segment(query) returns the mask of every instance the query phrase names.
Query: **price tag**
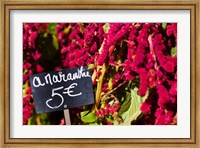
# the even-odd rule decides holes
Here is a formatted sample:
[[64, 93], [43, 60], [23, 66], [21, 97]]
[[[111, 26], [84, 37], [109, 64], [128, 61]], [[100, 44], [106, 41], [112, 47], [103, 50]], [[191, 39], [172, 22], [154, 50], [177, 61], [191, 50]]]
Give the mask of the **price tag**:
[[30, 77], [30, 81], [35, 107], [38, 114], [45, 112], [51, 112], [61, 110], [92, 104], [94, 103], [94, 96], [93, 92], [92, 81], [90, 73], [86, 66], [82, 67], [61, 70], [59, 71], [55, 71], [48, 73], [43, 73], [32, 75]]

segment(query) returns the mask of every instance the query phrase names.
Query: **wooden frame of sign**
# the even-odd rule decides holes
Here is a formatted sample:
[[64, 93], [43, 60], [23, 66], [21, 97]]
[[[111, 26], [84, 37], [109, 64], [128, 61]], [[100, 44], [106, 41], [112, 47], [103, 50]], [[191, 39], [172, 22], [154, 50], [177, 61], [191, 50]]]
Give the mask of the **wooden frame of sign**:
[[[200, 128], [200, 117], [199, 119], [200, 112], [199, 108], [200, 106], [198, 97], [200, 97], [199, 84], [200, 77], [199, 72], [200, 68], [199, 66], [200, 54], [199, 25], [199, 15], [200, 11], [199, 6], [199, 0], [188, 0], [184, 1], [180, 0], [172, 1], [157, 0], [149, 1], [126, 0], [114, 1], [115, 0], [103, 1], [98, 0], [96, 1], [80, 1], [78, 0], [74, 1], [34, 0], [27, 1], [23, 0], [2, 0], [1, 2], [1, 48], [0, 53], [1, 59], [0, 66], [1, 74], [0, 78], [1, 82], [0, 96], [1, 104], [0, 109], [1, 115], [0, 113], [1, 119], [0, 123], [1, 133], [1, 147], [10, 147], [14, 146], [23, 147], [28, 147], [33, 143], [35, 147], [37, 146], [41, 147], [41, 143], [43, 147], [48, 147], [50, 143], [53, 147], [59, 146], [63, 146], [73, 147], [78, 145], [78, 147], [87, 147], [88, 145], [91, 147], [134, 147], [132, 146], [139, 147], [143, 146], [150, 147], [161, 147], [165, 146], [170, 147], [199, 147]], [[190, 138], [162, 139], [154, 139], [150, 138], [144, 139], [139, 138], [133, 139], [113, 139], [115, 138], [107, 139], [75, 139], [71, 138], [67, 139], [46, 139], [44, 138], [40, 139], [10, 138], [10, 103], [9, 99], [10, 95], [10, 84], [12, 84], [9, 77], [10, 73], [10, 62], [10, 54], [11, 54], [9, 42], [10, 40], [9, 19], [10, 21], [10, 10], [22, 10], [27, 9], [38, 9], [42, 10], [55, 9], [59, 10], [74, 9], [82, 9], [86, 10], [95, 9], [112, 9], [119, 10], [124, 9], [128, 10], [132, 9], [143, 10], [189, 10], [191, 15], [191, 58], [191, 105], [190, 115], [191, 119], [190, 124]]]

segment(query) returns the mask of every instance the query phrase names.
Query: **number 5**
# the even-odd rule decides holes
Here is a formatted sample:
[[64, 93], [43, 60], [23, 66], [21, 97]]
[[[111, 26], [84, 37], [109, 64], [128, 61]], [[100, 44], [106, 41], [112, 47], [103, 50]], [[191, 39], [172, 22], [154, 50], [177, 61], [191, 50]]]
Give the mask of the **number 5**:
[[[58, 108], [63, 104], [64, 100], [63, 96], [61, 94], [54, 92], [61, 89], [63, 89], [63, 87], [60, 87], [52, 89], [52, 96], [51, 94], [52, 98], [48, 99], [46, 102], [46, 104], [49, 108], [54, 109]], [[53, 106], [49, 105], [49, 102], [52, 101], [54, 96], [57, 96], [61, 98], [61, 103], [57, 106]]]

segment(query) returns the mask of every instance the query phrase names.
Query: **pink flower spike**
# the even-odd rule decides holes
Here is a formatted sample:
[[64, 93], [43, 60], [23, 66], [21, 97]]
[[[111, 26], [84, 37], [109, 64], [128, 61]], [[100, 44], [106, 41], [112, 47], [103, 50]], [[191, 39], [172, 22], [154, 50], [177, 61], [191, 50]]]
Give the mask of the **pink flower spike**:
[[106, 107], [107, 109], [111, 107], [110, 104], [106, 104]]
[[34, 56], [33, 57], [36, 62], [38, 59], [41, 59], [39, 58], [43, 55], [37, 51], [39, 50], [36, 50], [36, 52]]
[[54, 70], [58, 71], [63, 69], [60, 67], [56, 67], [55, 66]]
[[44, 69], [41, 65], [37, 64], [36, 66], [36, 70], [39, 74], [40, 73], [44, 71]]
[[177, 84], [178, 83], [174, 82], [170, 89], [169, 94], [172, 96], [176, 96], [177, 94]]
[[146, 103], [147, 102], [143, 102], [140, 108], [141, 111], [145, 114], [149, 113], [151, 108], [151, 105]]
[[32, 65], [31, 64], [27, 62], [27, 64], [26, 62], [23, 66], [24, 69], [30, 69]]
[[168, 72], [171, 73], [175, 72], [174, 71], [175, 64], [172, 62], [168, 61], [164, 66], [163, 64], [163, 68]]
[[168, 111], [165, 115], [165, 124], [171, 124], [173, 120], [173, 112], [172, 111]]

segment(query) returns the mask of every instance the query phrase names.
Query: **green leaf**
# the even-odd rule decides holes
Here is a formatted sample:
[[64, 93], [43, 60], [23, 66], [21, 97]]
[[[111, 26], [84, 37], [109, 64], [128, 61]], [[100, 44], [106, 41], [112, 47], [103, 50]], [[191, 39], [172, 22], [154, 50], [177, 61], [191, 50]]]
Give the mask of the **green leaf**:
[[91, 123], [88, 125], [99, 125], [96, 123]]
[[56, 25], [56, 23], [49, 23], [48, 26], [48, 31], [53, 34], [55, 35], [56, 33], [55, 29]]
[[[124, 105], [122, 110], [121, 111], [121, 116], [123, 120], [123, 124], [126, 125], [131, 125], [131, 123], [132, 121], [137, 119], [137, 118], [141, 113], [140, 108], [141, 104], [145, 101], [149, 94], [148, 90], [146, 94], [144, 97], [142, 97], [137, 94], [138, 93], [138, 89], [136, 86], [135, 88], [131, 90], [130, 95], [129, 97], [129, 93], [126, 99], [127, 99], [127, 100]], [[126, 112], [123, 112], [124, 111]]]
[[54, 48], [57, 50], [59, 49], [59, 44], [57, 40], [57, 37], [54, 35], [52, 35], [53, 43]]
[[177, 55], [177, 51], [176, 47], [173, 47], [171, 50], [171, 56], [176, 56]]
[[108, 117], [106, 117], [106, 118], [109, 122], [114, 123], [114, 119], [110, 116]]
[[43, 34], [44, 39], [45, 38], [48, 38], [48, 33], [47, 32]]
[[127, 92], [125, 100], [121, 106], [119, 112], [119, 116], [120, 116], [129, 109], [131, 104], [130, 105], [131, 97], [131, 93]]
[[109, 23], [105, 23], [105, 25], [103, 27], [104, 33], [107, 33], [109, 28]]
[[167, 23], [162, 23], [162, 26], [165, 31], [167, 24]]
[[32, 115], [28, 120], [27, 125], [36, 125], [36, 114], [35, 110], [33, 110]]
[[95, 68], [94, 64], [89, 64], [88, 66], [88, 70], [91, 69]]
[[41, 115], [40, 113], [40, 116], [42, 120], [46, 120], [48, 118], [46, 113], [42, 113]]
[[80, 113], [81, 117], [82, 117], [88, 114], [89, 112], [89, 110], [85, 110], [87, 111], [84, 111]]
[[47, 113], [43, 113], [41, 114], [40, 115], [41, 121], [43, 125], [51, 124], [50, 123], [50, 121], [49, 121]]
[[86, 115], [82, 117], [81, 116], [81, 120], [85, 123], [92, 123], [96, 121], [97, 119], [97, 117], [95, 113], [90, 113]]
[[65, 28], [63, 32], [66, 34], [70, 33], [70, 30], [73, 28], [71, 26], [67, 26], [69, 27]]
[[114, 102], [114, 100], [111, 100], [108, 104], [112, 105]]

